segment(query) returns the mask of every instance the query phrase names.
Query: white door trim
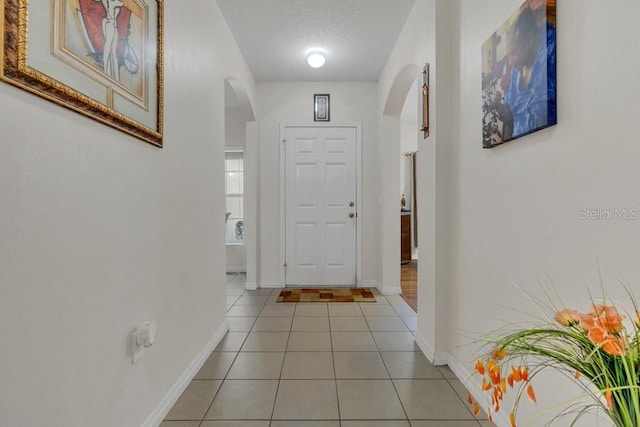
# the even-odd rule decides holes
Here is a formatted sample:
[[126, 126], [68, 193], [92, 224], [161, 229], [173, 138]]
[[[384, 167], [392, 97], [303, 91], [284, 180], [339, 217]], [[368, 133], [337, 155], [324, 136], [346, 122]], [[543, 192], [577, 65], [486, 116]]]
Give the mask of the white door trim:
[[281, 280], [282, 286], [286, 286], [285, 274], [286, 234], [286, 206], [285, 171], [286, 167], [284, 143], [287, 128], [313, 127], [320, 128], [352, 128], [356, 130], [356, 190], [357, 194], [356, 201], [356, 213], [357, 217], [356, 226], [356, 286], [361, 287], [362, 271], [362, 222], [363, 218], [362, 199], [362, 125], [358, 122], [350, 123], [286, 123], [280, 125], [280, 136], [279, 140], [280, 150], [280, 192], [279, 196], [280, 202], [280, 264]]

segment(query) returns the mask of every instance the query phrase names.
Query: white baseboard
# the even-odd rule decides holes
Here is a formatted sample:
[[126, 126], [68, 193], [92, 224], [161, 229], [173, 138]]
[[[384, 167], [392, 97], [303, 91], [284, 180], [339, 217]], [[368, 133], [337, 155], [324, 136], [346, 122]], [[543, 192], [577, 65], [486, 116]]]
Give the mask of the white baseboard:
[[394, 287], [385, 287], [383, 286], [382, 288], [378, 288], [382, 295], [399, 295], [403, 292], [400, 286]]
[[226, 272], [229, 273], [246, 273], [246, 266], [227, 266], [226, 268]]
[[200, 352], [180, 377], [176, 381], [165, 396], [143, 423], [141, 427], [155, 427], [159, 426], [178, 399], [183, 393], [202, 366], [225, 335], [229, 329], [228, 321], [225, 319], [220, 327], [211, 339]]
[[421, 334], [417, 333], [415, 335], [415, 340], [419, 347], [431, 363], [436, 366], [447, 365], [452, 358], [449, 352], [435, 351], [428, 343], [424, 337]]
[[376, 280], [363, 280], [356, 286], [361, 287], [369, 287], [378, 288], [379, 286], [379, 282]]
[[[449, 355], [447, 364], [451, 370], [458, 378], [469, 390], [476, 401], [479, 402], [485, 411], [487, 408], [483, 406], [483, 402], [487, 402], [487, 397], [486, 393], [482, 392], [480, 377], [479, 375], [473, 375], [474, 371], [469, 371], [469, 369], [448, 353], [447, 354]], [[496, 426], [503, 427], [511, 426], [511, 424], [508, 418], [507, 411], [503, 410], [492, 414], [493, 418], [493, 422]]]
[[467, 368], [456, 359], [450, 355], [448, 363], [449, 367], [457, 377], [463, 381], [471, 376], [471, 372]]
[[433, 364], [437, 366], [445, 365], [449, 365], [450, 361], [452, 360], [451, 356], [448, 352], [444, 352], [436, 351], [433, 357], [434, 357]]
[[358, 286], [365, 287], [372, 287], [377, 288], [379, 292], [383, 295], [397, 295], [401, 294], [401, 287], [385, 287], [380, 285], [379, 281], [375, 280], [362, 280]]
[[434, 358], [435, 352], [432, 347], [431, 347], [423, 336], [417, 332], [415, 334], [415, 341], [418, 346], [422, 351], [426, 358], [432, 363], [434, 362]]
[[245, 289], [248, 290], [257, 290], [258, 288], [257, 283], [253, 283], [247, 282], [245, 284]]
[[[447, 365], [455, 375], [470, 391], [474, 399], [479, 402], [486, 402], [486, 393], [482, 393], [480, 377], [474, 374], [464, 365], [457, 360], [448, 352], [435, 351], [421, 334], [415, 333], [415, 340], [419, 347], [427, 358], [435, 365]], [[493, 414], [493, 421], [496, 426], [501, 427], [506, 427], [511, 425], [508, 419], [508, 416], [504, 410]]]
[[279, 281], [264, 281], [260, 282], [260, 288], [284, 288], [284, 285]]

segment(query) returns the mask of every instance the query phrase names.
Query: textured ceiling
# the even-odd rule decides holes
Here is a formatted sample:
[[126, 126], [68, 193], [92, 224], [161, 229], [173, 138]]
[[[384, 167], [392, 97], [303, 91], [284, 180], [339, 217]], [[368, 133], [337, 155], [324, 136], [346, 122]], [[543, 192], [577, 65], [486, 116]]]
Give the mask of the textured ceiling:
[[[278, 81], [282, 82], [319, 81], [372, 82], [377, 81], [415, 0], [217, 0], [232, 32], [257, 81]], [[319, 69], [312, 69], [305, 61], [310, 50], [317, 50], [325, 53], [327, 60], [325, 66]]]

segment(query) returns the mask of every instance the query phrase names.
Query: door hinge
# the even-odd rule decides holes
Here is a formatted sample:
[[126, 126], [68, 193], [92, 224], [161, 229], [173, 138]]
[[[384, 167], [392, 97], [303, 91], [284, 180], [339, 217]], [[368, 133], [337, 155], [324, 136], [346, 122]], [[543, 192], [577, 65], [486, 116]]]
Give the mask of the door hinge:
[[283, 267], [285, 270], [286, 271], [288, 266], [286, 262], [285, 262], [283, 266]]
[[282, 142], [284, 148], [286, 151], [286, 141], [287, 143], [286, 139], [283, 139]]

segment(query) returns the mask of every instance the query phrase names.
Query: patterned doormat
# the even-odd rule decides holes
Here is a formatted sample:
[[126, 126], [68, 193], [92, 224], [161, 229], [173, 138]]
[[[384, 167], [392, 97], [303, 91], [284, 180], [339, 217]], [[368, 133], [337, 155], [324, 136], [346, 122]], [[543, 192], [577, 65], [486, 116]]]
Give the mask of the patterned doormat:
[[376, 302], [375, 297], [369, 288], [297, 288], [282, 290], [276, 302]]

